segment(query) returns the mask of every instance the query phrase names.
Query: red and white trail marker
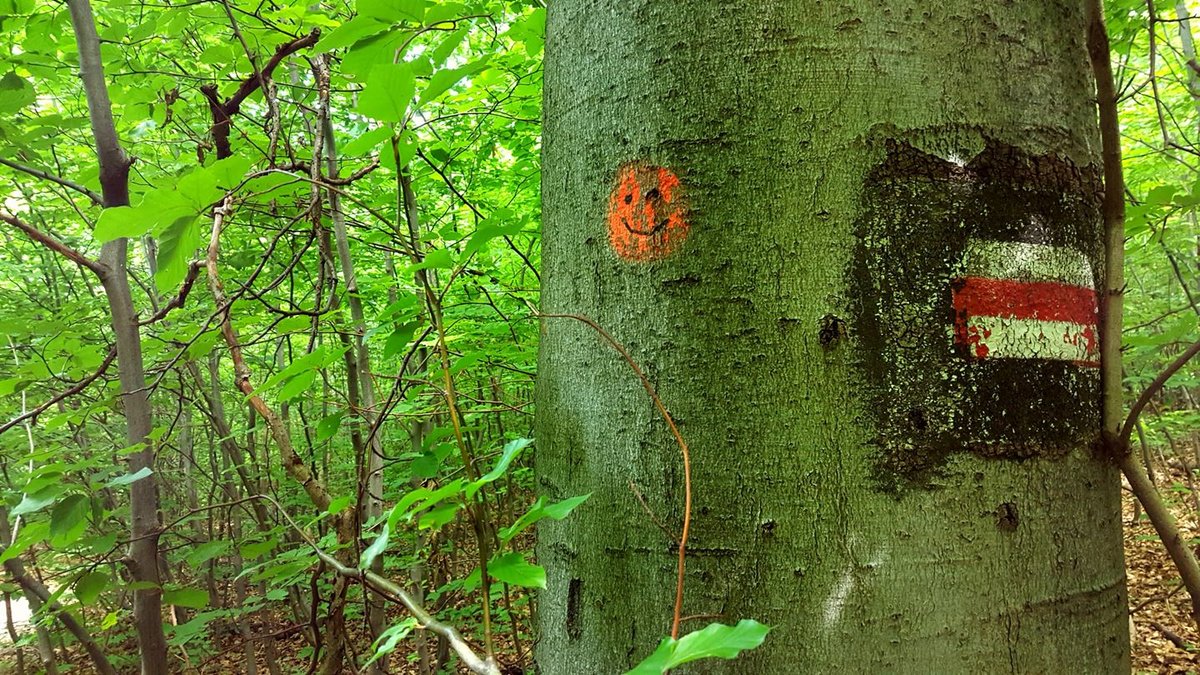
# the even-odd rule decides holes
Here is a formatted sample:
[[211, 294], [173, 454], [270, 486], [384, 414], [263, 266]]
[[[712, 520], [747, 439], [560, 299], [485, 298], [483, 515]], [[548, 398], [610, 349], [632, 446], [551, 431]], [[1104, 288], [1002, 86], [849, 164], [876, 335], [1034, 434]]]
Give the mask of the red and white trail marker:
[[1020, 242], [973, 239], [968, 243], [961, 275], [952, 282], [955, 319], [953, 330], [955, 344], [965, 349], [970, 359], [1027, 359], [1067, 361], [1086, 367], [1097, 367], [1099, 356], [1097, 340], [1098, 300], [1091, 267], [1084, 253], [1070, 248]]

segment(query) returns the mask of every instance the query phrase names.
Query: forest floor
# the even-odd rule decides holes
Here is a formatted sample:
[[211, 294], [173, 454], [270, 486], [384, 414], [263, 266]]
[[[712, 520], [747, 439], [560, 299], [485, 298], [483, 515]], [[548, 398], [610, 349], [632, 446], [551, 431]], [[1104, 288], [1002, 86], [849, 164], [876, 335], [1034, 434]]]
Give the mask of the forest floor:
[[[1131, 642], [1134, 673], [1200, 674], [1200, 632], [1189, 615], [1190, 603], [1179, 582], [1179, 578], [1149, 522], [1137, 507], [1128, 491], [1123, 489], [1124, 540], [1131, 614]], [[1200, 494], [1193, 493], [1183, 482], [1185, 478], [1183, 471], [1173, 471], [1169, 487], [1160, 471], [1158, 483], [1185, 532], [1200, 538]], [[240, 642], [233, 634], [218, 640], [218, 652], [198, 661], [195, 673], [235, 673], [243, 670]], [[280, 655], [280, 669], [285, 672], [305, 672], [307, 664], [299, 656], [303, 651], [303, 639], [295, 633], [281, 637], [276, 646]], [[0, 675], [16, 673], [15, 654], [5, 635], [0, 641]], [[279, 626], [253, 625], [252, 633], [267, 634]], [[34, 672], [32, 648], [26, 648], [27, 672]], [[268, 672], [261, 650], [258, 656], [260, 672]], [[72, 662], [83, 663], [82, 655], [72, 653]], [[393, 672], [409, 672], [409, 668], [400, 668], [393, 662]], [[83, 672], [66, 667], [67, 672]]]
[[[1190, 601], [1180, 585], [1179, 577], [1151, 525], [1134, 501], [1128, 490], [1123, 490], [1124, 537], [1131, 619], [1131, 642], [1134, 673], [1200, 673], [1200, 632], [1190, 616]], [[1184, 471], [1173, 471], [1171, 478], [1174, 482], [1169, 487], [1160, 472], [1158, 479], [1159, 486], [1177, 518], [1185, 536], [1191, 534], [1193, 543], [1200, 534], [1200, 496], [1186, 486]]]

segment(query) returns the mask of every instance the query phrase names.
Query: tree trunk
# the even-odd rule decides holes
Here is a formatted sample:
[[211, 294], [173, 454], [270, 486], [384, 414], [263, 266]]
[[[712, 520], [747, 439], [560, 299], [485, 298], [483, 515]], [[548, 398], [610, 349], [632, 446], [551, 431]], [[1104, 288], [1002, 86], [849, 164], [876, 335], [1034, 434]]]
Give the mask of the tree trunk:
[[[755, 619], [775, 627], [762, 647], [731, 663], [706, 662], [701, 671], [730, 673], [991, 671], [1119, 673], [1129, 669], [1118, 472], [1088, 449], [1101, 430], [1095, 286], [1101, 263], [1099, 147], [1082, 3], [1011, 2], [981, 5], [893, 0], [870, 6], [791, 0], [752, 3], [559, 0], [548, 8], [544, 143], [544, 311], [587, 315], [613, 334], [645, 370], [691, 448], [694, 497], [684, 599], [684, 633], [716, 620]], [[551, 499], [594, 493], [567, 521], [540, 523], [538, 556], [549, 576], [538, 606], [538, 663], [543, 673], [620, 672], [646, 657], [672, 626], [677, 547], [653, 521], [680, 532], [684, 487], [679, 448], [629, 367], [583, 322], [547, 317], [541, 344], [536, 465], [541, 492]], [[651, 518], [630, 485], [644, 494]]]
[[[148, 439], [153, 424], [142, 356], [138, 317], [132, 298], [127, 269], [128, 240], [123, 238], [107, 242], [102, 246], [99, 262], [104, 271], [100, 276], [108, 304], [116, 348], [122, 407], [124, 412], [128, 446], [140, 448], [129, 456], [128, 467], [131, 474], [144, 470], [153, 471], [155, 449]], [[134, 614], [143, 675], [156, 675], [167, 671], [167, 647], [162, 625], [161, 604], [162, 591], [158, 563], [158, 542], [160, 533], [156, 477], [151, 473], [132, 483], [130, 489], [131, 539], [127, 560], [133, 579], [142, 584], [134, 592]], [[69, 0], [68, 5], [79, 55], [80, 73], [86, 95], [92, 132], [96, 147], [104, 208], [127, 206], [129, 202], [128, 180], [130, 161], [121, 146], [115, 127], [103, 69], [94, 17], [89, 0]]]

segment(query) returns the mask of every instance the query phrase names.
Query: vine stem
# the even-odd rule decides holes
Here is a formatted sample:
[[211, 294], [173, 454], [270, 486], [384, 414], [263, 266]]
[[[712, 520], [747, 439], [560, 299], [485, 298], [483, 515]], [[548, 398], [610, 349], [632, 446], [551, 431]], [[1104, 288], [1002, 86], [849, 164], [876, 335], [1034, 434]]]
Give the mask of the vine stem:
[[671, 639], [678, 639], [679, 630], [682, 619], [686, 550], [690, 527], [692, 501], [691, 468], [690, 453], [687, 445], [675, 422], [650, 381], [623, 345], [595, 321], [583, 315], [563, 313], [548, 313], [542, 312], [531, 306], [530, 308], [536, 318], [560, 318], [571, 319], [584, 323], [595, 331], [618, 352], [633, 371], [668, 426], [681, 452], [684, 475], [684, 504], [682, 529], [678, 541], [677, 579], [671, 633]]
[[1172, 374], [1197, 353], [1200, 343], [1192, 346], [1162, 373], [1138, 400], [1122, 425], [1123, 395], [1121, 342], [1124, 283], [1125, 185], [1121, 155], [1118, 97], [1111, 62], [1109, 40], [1104, 17], [1103, 0], [1089, 0], [1086, 7], [1088, 52], [1095, 78], [1104, 178], [1103, 209], [1105, 258], [1103, 295], [1100, 304], [1100, 341], [1101, 385], [1103, 401], [1101, 424], [1101, 443], [1114, 459], [1128, 482], [1131, 490], [1142, 505], [1189, 593], [1193, 620], [1200, 626], [1200, 565], [1174, 517], [1142, 466], [1129, 448], [1129, 437], [1142, 409]]

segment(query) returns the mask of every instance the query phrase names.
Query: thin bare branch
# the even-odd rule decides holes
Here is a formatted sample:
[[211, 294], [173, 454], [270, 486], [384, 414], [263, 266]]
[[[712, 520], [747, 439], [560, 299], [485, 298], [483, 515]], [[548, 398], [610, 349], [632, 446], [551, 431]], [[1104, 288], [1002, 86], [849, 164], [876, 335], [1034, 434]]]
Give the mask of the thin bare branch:
[[4, 165], [32, 176], [52, 182], [85, 195], [96, 205], [102, 205], [103, 197], [98, 193], [78, 183], [37, 168], [28, 166], [5, 158], [0, 157], [0, 164]]
[[69, 398], [82, 392], [93, 382], [104, 374], [114, 361], [116, 357], [116, 347], [111, 348], [97, 370], [67, 389], [52, 397], [44, 403], [16, 417], [0, 426], [0, 435], [27, 420], [33, 421], [48, 409]]
[[59, 254], [77, 264], [91, 271], [103, 279], [109, 272], [108, 268], [100, 263], [87, 257], [78, 251], [54, 237], [23, 221], [14, 215], [4, 212], [0, 212], [0, 221], [7, 223], [21, 231], [32, 240]]

